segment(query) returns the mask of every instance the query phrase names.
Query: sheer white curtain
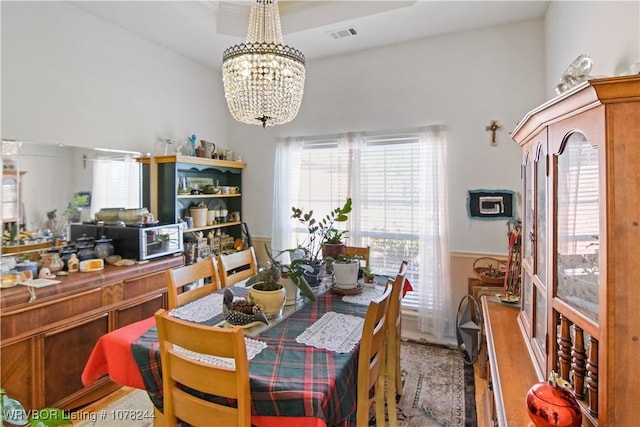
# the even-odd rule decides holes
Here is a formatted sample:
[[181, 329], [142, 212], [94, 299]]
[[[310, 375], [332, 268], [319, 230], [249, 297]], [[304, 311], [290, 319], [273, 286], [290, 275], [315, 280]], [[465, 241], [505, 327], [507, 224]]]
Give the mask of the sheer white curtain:
[[302, 138], [286, 138], [277, 145], [276, 150], [274, 177], [274, 197], [271, 246], [275, 250], [279, 250], [296, 247], [295, 236], [293, 229], [295, 224], [291, 218], [292, 212], [291, 207], [296, 205], [298, 198], [299, 186], [291, 185], [292, 182], [299, 182], [301, 173], [300, 168], [295, 166], [300, 164], [303, 142]]
[[295, 224], [291, 217], [291, 206], [303, 207], [320, 215], [343, 203], [347, 195], [353, 199], [353, 210], [346, 225], [350, 246], [371, 246], [373, 266], [378, 274], [395, 275], [402, 259], [409, 260], [409, 278], [415, 290], [407, 295], [403, 304], [418, 310], [418, 325], [423, 332], [439, 339], [454, 336], [449, 258], [449, 234], [447, 213], [446, 130], [444, 126], [432, 126], [405, 131], [351, 133], [338, 135], [283, 139], [278, 142], [276, 153], [272, 246], [276, 249], [291, 248], [297, 246]]
[[420, 181], [424, 184], [421, 188], [420, 205], [422, 207], [423, 229], [420, 235], [420, 301], [418, 315], [418, 323], [421, 331], [439, 339], [454, 336], [454, 325], [452, 309], [452, 296], [450, 268], [447, 175], [446, 135], [444, 126], [432, 126], [422, 129], [419, 134], [420, 148]]

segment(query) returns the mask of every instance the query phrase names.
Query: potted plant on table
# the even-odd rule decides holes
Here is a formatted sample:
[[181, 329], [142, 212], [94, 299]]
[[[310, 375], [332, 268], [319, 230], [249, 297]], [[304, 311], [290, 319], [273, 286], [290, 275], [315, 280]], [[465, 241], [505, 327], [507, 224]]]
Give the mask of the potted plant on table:
[[[343, 244], [342, 239], [347, 231], [340, 231], [335, 228], [335, 223], [345, 222], [348, 220], [348, 216], [352, 209], [352, 198], [347, 198], [343, 206], [334, 208], [325, 216], [319, 219], [314, 216], [314, 211], [310, 210], [306, 212], [299, 208], [292, 207], [292, 218], [296, 219], [307, 228], [308, 233], [306, 239], [299, 247], [304, 253], [303, 257], [314, 270], [314, 273], [306, 276], [307, 281], [312, 285], [318, 284], [318, 276], [323, 264], [324, 257], [322, 253], [323, 249], [330, 240], [339, 244]], [[339, 253], [344, 253], [344, 247], [338, 252]]]
[[325, 259], [333, 271], [335, 278], [335, 283], [337, 287], [347, 289], [356, 287], [358, 282], [358, 274], [360, 270], [360, 257], [356, 255], [350, 255], [340, 254], [336, 259], [329, 257]]
[[345, 254], [345, 248], [344, 239], [348, 231], [344, 230], [340, 230], [332, 228], [327, 234], [322, 244], [322, 252], [323, 258], [331, 257], [336, 258], [341, 254]]
[[363, 279], [364, 283], [368, 283], [370, 284], [374, 282], [374, 277], [375, 275], [372, 267], [368, 266], [360, 267], [363, 274]]
[[313, 270], [307, 265], [305, 260], [295, 259], [288, 264], [283, 263], [279, 258], [286, 253], [292, 253], [296, 249], [291, 249], [280, 251], [274, 256], [268, 246], [264, 245], [269, 260], [268, 264], [259, 270], [257, 274], [248, 279], [245, 285], [251, 287], [249, 294], [249, 301], [262, 306], [267, 318], [273, 318], [280, 315], [285, 304], [296, 304], [299, 291], [313, 301], [315, 296], [303, 274]]

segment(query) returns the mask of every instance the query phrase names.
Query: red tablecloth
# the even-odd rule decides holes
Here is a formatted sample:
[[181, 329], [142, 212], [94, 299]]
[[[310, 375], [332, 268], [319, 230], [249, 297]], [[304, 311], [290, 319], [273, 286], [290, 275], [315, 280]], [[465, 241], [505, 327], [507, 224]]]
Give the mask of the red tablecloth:
[[138, 367], [132, 356], [131, 345], [136, 340], [145, 332], [155, 325], [155, 318], [151, 317], [118, 329], [101, 337], [94, 348], [82, 374], [82, 383], [86, 386], [90, 386], [103, 376], [107, 375], [116, 383], [144, 390], [144, 383]]
[[[138, 367], [132, 356], [131, 345], [144, 333], [155, 324], [155, 318], [151, 317], [118, 329], [101, 337], [93, 350], [82, 374], [82, 381], [85, 386], [90, 386], [103, 376], [108, 375], [112, 381], [122, 385], [145, 390], [144, 384]], [[320, 419], [308, 417], [283, 417], [257, 416], [253, 415], [251, 424], [258, 427], [326, 427], [325, 423]]]
[[[274, 415], [262, 414], [254, 407], [251, 424], [260, 427], [326, 427], [326, 416], [333, 417], [332, 425], [339, 418], [347, 425], [352, 420], [343, 418], [355, 408], [355, 355], [340, 355], [295, 343], [295, 338], [310, 324], [330, 310], [364, 317], [366, 306], [342, 302], [340, 298], [328, 293], [320, 296], [314, 304], [310, 303], [274, 328], [260, 335], [260, 338], [272, 346], [271, 350], [266, 350], [252, 361], [252, 368], [259, 377], [255, 380], [273, 386], [284, 385], [285, 391], [289, 382], [300, 383], [298, 392], [294, 393], [296, 398], [306, 395], [311, 396], [316, 404], [305, 402], [305, 412], [318, 412], [313, 414], [287, 416], [288, 407], [277, 407], [282, 404], [280, 393], [278, 398], [263, 390], [258, 390], [253, 404], [274, 407]], [[147, 388], [141, 369], [156, 380], [159, 368], [154, 344], [157, 340], [154, 317], [152, 317], [106, 334], [98, 341], [85, 367], [82, 377], [83, 384], [88, 386], [107, 374], [116, 383], [145, 390], [153, 397], [161, 391], [161, 381]], [[135, 354], [140, 358], [140, 351], [151, 358], [141, 365], [140, 360], [135, 360]], [[338, 375], [332, 379], [327, 378], [327, 369]], [[302, 363], [305, 368], [300, 372], [294, 370]], [[316, 408], [317, 401], [323, 401], [322, 409]], [[329, 399], [331, 407], [325, 407], [325, 399]], [[287, 395], [284, 405], [294, 398]]]

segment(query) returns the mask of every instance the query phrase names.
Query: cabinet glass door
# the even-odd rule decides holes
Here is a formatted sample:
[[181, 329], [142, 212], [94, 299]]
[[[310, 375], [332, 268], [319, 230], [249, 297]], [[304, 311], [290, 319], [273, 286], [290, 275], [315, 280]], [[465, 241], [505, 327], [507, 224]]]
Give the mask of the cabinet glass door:
[[599, 298], [599, 176], [597, 147], [593, 147], [581, 132], [573, 132], [565, 139], [565, 143], [557, 159], [556, 185], [557, 225], [557, 283], [556, 296], [594, 320], [598, 320]]
[[535, 312], [534, 337], [534, 342], [537, 346], [540, 356], [539, 362], [542, 367], [544, 364], [544, 355], [546, 354], [547, 314], [547, 303], [545, 295], [540, 289], [536, 289], [535, 294]]
[[533, 242], [533, 223], [534, 219], [533, 196], [534, 192], [532, 160], [529, 152], [526, 154], [523, 169], [523, 182], [524, 204], [523, 209], [524, 213], [523, 232], [523, 261], [530, 266], [532, 266]]
[[547, 246], [547, 172], [546, 151], [541, 143], [538, 147], [536, 155], [535, 170], [536, 193], [535, 208], [534, 243], [535, 259], [536, 260], [534, 268], [536, 274], [541, 282], [546, 285], [547, 281], [547, 258], [546, 254]]

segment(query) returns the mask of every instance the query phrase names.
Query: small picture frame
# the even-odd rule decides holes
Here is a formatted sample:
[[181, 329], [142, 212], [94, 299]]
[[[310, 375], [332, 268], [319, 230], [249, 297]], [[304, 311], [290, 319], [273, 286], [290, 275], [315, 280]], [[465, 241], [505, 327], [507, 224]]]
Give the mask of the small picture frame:
[[209, 185], [213, 185], [213, 177], [186, 177], [186, 184], [188, 189], [201, 189]]
[[514, 192], [509, 190], [469, 190], [468, 195], [468, 214], [471, 219], [495, 220], [506, 219], [514, 219]]

